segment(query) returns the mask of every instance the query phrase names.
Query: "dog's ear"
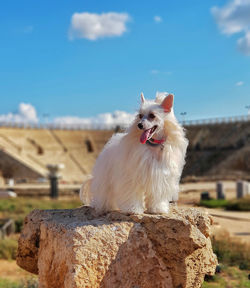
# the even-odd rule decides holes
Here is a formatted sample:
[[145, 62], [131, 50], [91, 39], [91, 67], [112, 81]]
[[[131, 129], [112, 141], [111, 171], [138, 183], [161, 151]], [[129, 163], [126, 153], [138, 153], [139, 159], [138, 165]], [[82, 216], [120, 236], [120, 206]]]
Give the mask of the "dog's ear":
[[174, 97], [173, 94], [169, 94], [169, 95], [165, 97], [165, 98], [161, 104], [161, 105], [166, 113], [171, 111], [171, 109], [173, 106], [173, 101]]
[[143, 92], [141, 92], [141, 103], [142, 105], [145, 101], [145, 100]]

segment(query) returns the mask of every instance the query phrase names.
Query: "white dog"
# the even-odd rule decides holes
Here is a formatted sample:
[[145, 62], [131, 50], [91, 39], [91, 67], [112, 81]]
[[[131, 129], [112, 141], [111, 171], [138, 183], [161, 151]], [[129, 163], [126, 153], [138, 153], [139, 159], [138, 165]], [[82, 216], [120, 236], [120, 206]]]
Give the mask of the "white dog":
[[166, 93], [157, 93], [155, 102], [154, 100], [147, 101], [141, 93], [141, 106], [138, 114], [133, 123], [128, 129], [126, 133], [115, 134], [106, 145], [97, 160], [93, 172], [92, 178], [84, 183], [80, 192], [81, 198], [84, 204], [89, 204], [99, 212], [103, 212], [117, 210], [127, 213], [136, 213], [140, 214], [145, 211], [149, 213], [167, 213], [169, 208], [169, 201], [175, 201], [178, 199], [179, 183], [185, 160], [184, 159], [188, 143], [183, 129], [177, 121], [174, 115], [173, 108], [173, 95]]

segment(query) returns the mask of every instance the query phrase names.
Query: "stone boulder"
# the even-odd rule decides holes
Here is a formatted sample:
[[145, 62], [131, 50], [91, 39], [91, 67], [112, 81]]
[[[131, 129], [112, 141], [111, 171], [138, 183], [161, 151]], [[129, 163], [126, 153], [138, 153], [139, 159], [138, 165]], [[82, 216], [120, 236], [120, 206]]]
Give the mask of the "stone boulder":
[[17, 264], [25, 270], [39, 275], [39, 288], [81, 288], [85, 287], [126, 288], [139, 288], [188, 287], [192, 288], [201, 287], [205, 274], [213, 275], [218, 261], [213, 253], [209, 236], [212, 221], [210, 216], [194, 208], [184, 209], [173, 207], [168, 215], [152, 215], [148, 214], [136, 215], [125, 215], [118, 212], [113, 212], [98, 216], [92, 208], [85, 206], [72, 210], [35, 210], [26, 217], [24, 228], [19, 240]]

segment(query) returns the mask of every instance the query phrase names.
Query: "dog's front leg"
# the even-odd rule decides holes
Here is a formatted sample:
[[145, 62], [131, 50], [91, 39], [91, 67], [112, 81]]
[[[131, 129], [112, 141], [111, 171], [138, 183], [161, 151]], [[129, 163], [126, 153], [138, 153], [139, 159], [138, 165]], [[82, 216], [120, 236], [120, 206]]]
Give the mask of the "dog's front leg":
[[[134, 189], [130, 189], [128, 188], [126, 193], [124, 193], [118, 197], [117, 198], [117, 203], [120, 211], [124, 213], [135, 214], [140, 214], [144, 213], [145, 209], [144, 198], [144, 194], [141, 190], [139, 191]], [[129, 191], [134, 191], [132, 192], [127, 192]]]
[[160, 191], [158, 190], [156, 191], [148, 191], [146, 199], [146, 208], [148, 213], [157, 214], [164, 214], [168, 213], [169, 209], [169, 202], [166, 193], [160, 193]]

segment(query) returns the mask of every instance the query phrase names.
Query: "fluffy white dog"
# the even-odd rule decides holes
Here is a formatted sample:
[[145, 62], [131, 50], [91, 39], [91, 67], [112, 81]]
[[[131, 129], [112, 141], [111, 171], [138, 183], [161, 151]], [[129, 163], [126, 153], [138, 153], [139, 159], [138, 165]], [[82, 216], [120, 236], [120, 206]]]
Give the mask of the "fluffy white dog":
[[185, 155], [188, 143], [183, 129], [177, 121], [174, 115], [173, 108], [173, 95], [166, 93], [157, 93], [155, 100], [146, 100], [141, 93], [141, 106], [138, 114], [133, 123], [126, 132], [113, 135], [100, 154], [95, 165], [92, 178], [85, 182], [82, 187], [80, 194], [83, 202], [95, 208], [97, 212], [103, 212], [117, 210], [127, 213], [142, 213], [145, 211], [149, 213], [167, 213], [169, 208], [169, 201], [175, 201], [178, 199], [179, 183], [185, 160]]

